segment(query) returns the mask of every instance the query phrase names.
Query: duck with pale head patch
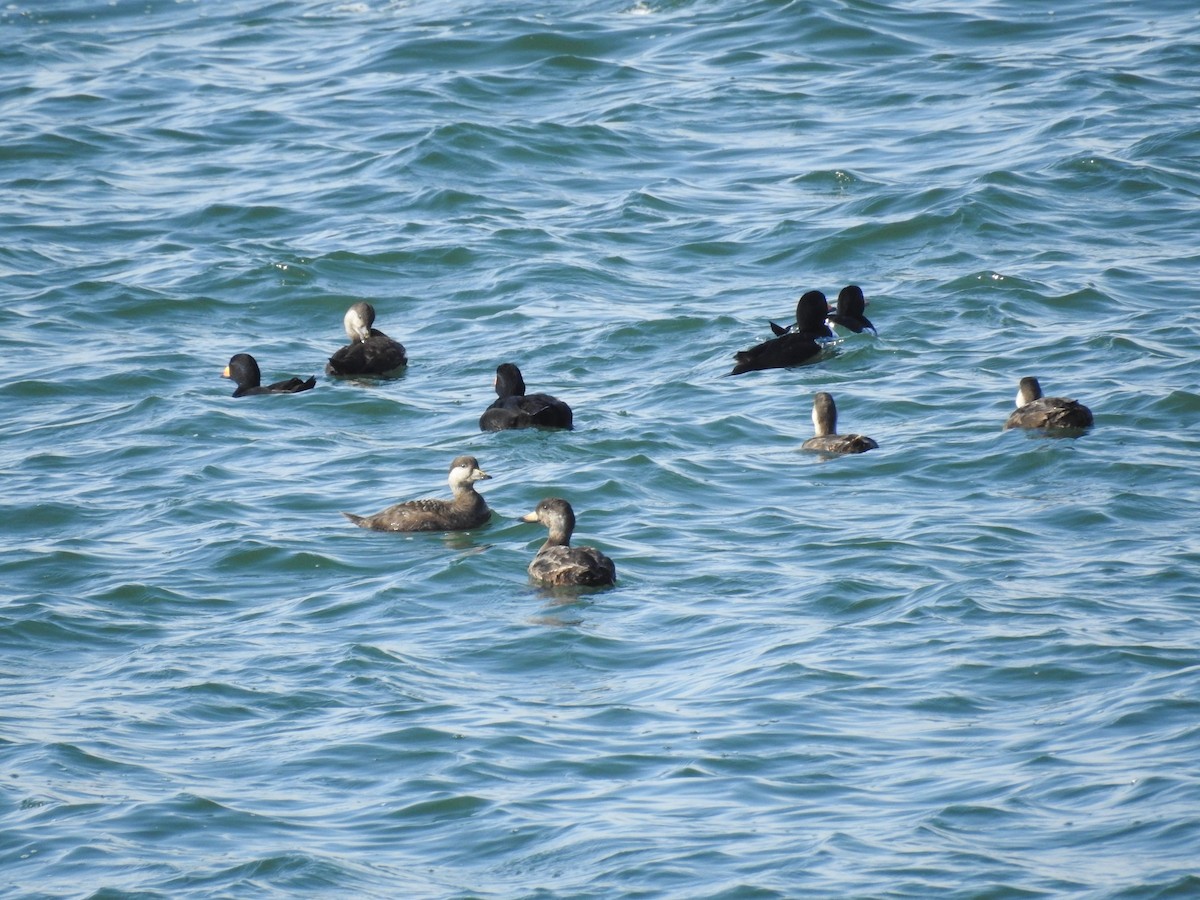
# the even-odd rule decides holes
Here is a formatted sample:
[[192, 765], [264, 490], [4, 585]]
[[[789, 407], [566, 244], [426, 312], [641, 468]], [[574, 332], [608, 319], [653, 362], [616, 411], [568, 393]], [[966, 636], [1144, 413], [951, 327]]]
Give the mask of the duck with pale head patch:
[[373, 326], [376, 314], [373, 306], [366, 302], [357, 302], [348, 309], [344, 316], [343, 325], [350, 343], [340, 348], [330, 357], [325, 369], [326, 374], [333, 376], [371, 376], [378, 377], [394, 374], [407, 365], [407, 356], [404, 346]]
[[818, 392], [814, 397], [812, 414], [815, 436], [805, 441], [801, 449], [829, 454], [849, 454], [862, 453], [878, 448], [878, 444], [871, 438], [857, 434], [837, 434], [837, 409], [832, 395], [827, 392]]
[[1005, 421], [1004, 430], [1015, 428], [1052, 431], [1079, 431], [1091, 427], [1094, 423], [1094, 416], [1089, 408], [1073, 399], [1058, 397], [1044, 397], [1038, 379], [1030, 376], [1021, 379], [1016, 397], [1016, 408]]
[[492, 478], [479, 467], [476, 457], [463, 455], [455, 458], [451, 463], [448, 480], [453, 496], [452, 500], [438, 499], [419, 499], [394, 504], [372, 515], [364, 516], [343, 512], [344, 516], [359, 527], [374, 530], [396, 532], [462, 531], [480, 527], [489, 521], [492, 514], [485, 500], [474, 488], [475, 482]]
[[546, 498], [539, 502], [534, 511], [524, 516], [523, 521], [540, 523], [549, 529], [549, 537], [528, 567], [528, 573], [534, 580], [546, 585], [600, 587], [614, 584], [616, 577], [615, 565], [612, 560], [596, 548], [585, 546], [572, 548], [570, 541], [575, 525], [575, 516], [570, 503], [560, 498]]

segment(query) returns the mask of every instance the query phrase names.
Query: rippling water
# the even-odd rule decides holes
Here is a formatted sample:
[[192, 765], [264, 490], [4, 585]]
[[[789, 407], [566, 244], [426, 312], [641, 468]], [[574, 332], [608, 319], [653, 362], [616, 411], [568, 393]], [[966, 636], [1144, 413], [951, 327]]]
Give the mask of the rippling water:
[[[845, 897], [1200, 896], [1200, 539], [1192, 532], [1197, 502], [1200, 16], [1191, 2], [1065, 4], [750, 0], [285, 3], [45, 0], [0, 11], [1, 400], [4, 509], [0, 550], [0, 858], [12, 896]], [[367, 298], [412, 360], [394, 382], [328, 381], [302, 396], [233, 399], [219, 373], [233, 352], [254, 352], [269, 379], [317, 373], [342, 339], [343, 310]], [[833, 295], [849, 281], [863, 285], [880, 336], [852, 336], [816, 365], [725, 378], [733, 352], [763, 340], [810, 287]], [[481, 486], [496, 514], [486, 530], [451, 536], [364, 533], [338, 515], [445, 492], [449, 459], [466, 451], [495, 477]], [[567, 496], [579, 516], [578, 538], [617, 560], [618, 586], [578, 596], [535, 589], [524, 572], [544, 533], [516, 519], [545, 495]], [[478, 432], [496, 364], [509, 360], [576, 410], [573, 433]], [[1024, 374], [1093, 407], [1096, 428], [1075, 439], [1000, 431]], [[800, 452], [814, 391], [834, 393], [844, 427], [880, 441], [869, 455], [829, 460]]]

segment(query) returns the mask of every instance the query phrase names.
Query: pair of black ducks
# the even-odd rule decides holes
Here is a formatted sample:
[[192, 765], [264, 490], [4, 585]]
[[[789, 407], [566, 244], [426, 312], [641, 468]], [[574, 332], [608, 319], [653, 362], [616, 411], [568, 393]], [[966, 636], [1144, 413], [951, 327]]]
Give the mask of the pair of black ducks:
[[[370, 516], [342, 513], [352, 522], [360, 527], [380, 531], [407, 532], [459, 531], [480, 527], [488, 522], [492, 514], [485, 500], [475, 489], [475, 482], [490, 479], [473, 456], [459, 456], [451, 464], [448, 481], [453, 495], [452, 499], [418, 499], [395, 504]], [[523, 521], [540, 523], [549, 529], [549, 537], [527, 569], [533, 579], [546, 585], [602, 587], [615, 583], [616, 573], [612, 560], [593, 547], [570, 547], [570, 539], [575, 527], [575, 516], [571, 505], [562, 498], [546, 498], [539, 503], [534, 511], [522, 517]]]
[[821, 354], [824, 344], [835, 337], [831, 325], [854, 333], [877, 330], [865, 315], [866, 298], [858, 285], [848, 285], [839, 292], [836, 310], [831, 311], [825, 294], [818, 290], [805, 291], [797, 303], [796, 322], [786, 327], [771, 321], [769, 325], [775, 337], [746, 350], [735, 353], [735, 366], [729, 374], [736, 375], [759, 370], [797, 366], [813, 360]]

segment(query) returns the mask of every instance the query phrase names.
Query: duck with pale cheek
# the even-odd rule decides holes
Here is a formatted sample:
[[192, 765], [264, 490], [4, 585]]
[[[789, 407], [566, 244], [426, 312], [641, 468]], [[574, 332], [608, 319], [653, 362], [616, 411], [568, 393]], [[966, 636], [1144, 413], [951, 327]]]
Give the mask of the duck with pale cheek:
[[814, 397], [812, 416], [815, 432], [815, 436], [802, 443], [802, 449], [830, 454], [850, 454], [861, 453], [878, 448], [878, 444], [871, 438], [857, 434], [848, 434], [840, 435], [836, 433], [837, 419], [837, 411], [832, 395], [826, 392], [819, 392]]
[[570, 539], [575, 527], [575, 517], [571, 504], [560, 498], [547, 498], [539, 502], [534, 511], [524, 516], [523, 521], [540, 523], [549, 529], [549, 537], [528, 567], [528, 573], [535, 581], [552, 586], [571, 586], [604, 587], [615, 583], [616, 573], [614, 562], [595, 547], [570, 547]]
[[1055, 397], [1044, 397], [1038, 379], [1034, 377], [1025, 377], [1020, 380], [1016, 401], [1017, 409], [1011, 413], [1004, 425], [1005, 429], [1017, 428], [1056, 431], [1077, 431], [1091, 427], [1095, 421], [1090, 409], [1074, 399]]
[[337, 350], [330, 358], [325, 368], [326, 374], [333, 376], [384, 376], [395, 373], [408, 364], [404, 346], [373, 326], [376, 314], [372, 305], [366, 302], [357, 302], [350, 307], [344, 317], [344, 328], [350, 343]]
[[861, 288], [856, 285], [848, 285], [841, 290], [837, 299], [836, 310], [828, 315], [828, 321], [839, 328], [855, 333], [861, 333], [868, 329], [872, 332], [877, 334], [877, 330], [865, 315], [866, 299]]
[[569, 429], [573, 428], [573, 414], [569, 405], [555, 397], [542, 393], [526, 394], [526, 388], [520, 369], [514, 363], [504, 363], [497, 367], [494, 385], [498, 397], [480, 417], [480, 429], [484, 431], [495, 431], [536, 427]]
[[296, 393], [312, 389], [316, 383], [316, 376], [311, 376], [306, 380], [294, 377], [265, 386], [261, 386], [261, 374], [259, 366], [254, 357], [245, 353], [240, 353], [233, 356], [223, 371], [222, 377], [231, 379], [237, 386], [232, 396], [237, 397], [257, 395]]
[[453, 494], [453, 499], [420, 499], [397, 503], [373, 515], [363, 516], [342, 512], [344, 516], [359, 527], [380, 531], [403, 532], [458, 531], [474, 529], [488, 522], [492, 513], [484, 499], [474, 488], [475, 482], [492, 478], [481, 470], [475, 456], [459, 456], [452, 461], [448, 481]]

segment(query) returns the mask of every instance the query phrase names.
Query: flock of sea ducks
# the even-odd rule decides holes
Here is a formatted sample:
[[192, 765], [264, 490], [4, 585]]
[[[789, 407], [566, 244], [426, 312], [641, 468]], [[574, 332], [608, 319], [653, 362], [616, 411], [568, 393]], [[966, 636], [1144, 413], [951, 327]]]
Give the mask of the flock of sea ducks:
[[[850, 284], [841, 290], [834, 310], [823, 293], [812, 289], [798, 300], [795, 323], [785, 327], [769, 321], [774, 337], [734, 355], [736, 364], [729, 375], [767, 369], [792, 367], [815, 361], [836, 336], [834, 329], [853, 333], [878, 332], [864, 313], [867, 302], [859, 286]], [[491, 518], [491, 510], [473, 485], [490, 478], [473, 456], [459, 456], [452, 461], [448, 480], [453, 499], [418, 499], [394, 504], [370, 516], [343, 513], [352, 523], [367, 529], [395, 532], [463, 531], [480, 527]], [[616, 583], [614, 561], [595, 548], [569, 545], [576, 521], [572, 506], [564, 499], [552, 497], [541, 500], [522, 521], [539, 523], [548, 529], [548, 538], [527, 569], [532, 579], [544, 585], [602, 587]], [[344, 314], [344, 326], [349, 342], [331, 356], [324, 370], [329, 377], [387, 377], [397, 375], [408, 363], [405, 346], [374, 327], [375, 309], [367, 302], [357, 302]], [[510, 362], [498, 366], [494, 385], [498, 398], [480, 416], [481, 431], [529, 428], [571, 429], [573, 412], [565, 402], [544, 393], [528, 394], [519, 368]], [[1027, 376], [1020, 381], [1015, 408], [1003, 428], [1034, 429], [1056, 434], [1077, 434], [1093, 425], [1092, 411], [1073, 399], [1043, 396], [1038, 379]], [[804, 442], [801, 449], [832, 455], [862, 453], [879, 447], [873, 439], [859, 434], [837, 434], [835, 401], [827, 391], [814, 394], [812, 417], [815, 435]], [[293, 378], [262, 386], [260, 368], [252, 355], [241, 353], [233, 356], [222, 374], [238, 385], [232, 396], [297, 393], [314, 388], [317, 377]]]

